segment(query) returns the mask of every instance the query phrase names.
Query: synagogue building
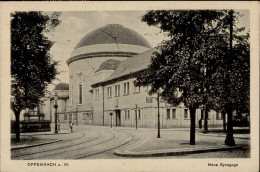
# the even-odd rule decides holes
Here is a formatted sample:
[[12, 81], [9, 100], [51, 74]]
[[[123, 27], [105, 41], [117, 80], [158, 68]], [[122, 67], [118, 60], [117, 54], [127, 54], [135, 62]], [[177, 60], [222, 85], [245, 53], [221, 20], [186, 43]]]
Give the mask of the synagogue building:
[[[147, 68], [150, 63], [154, 50], [146, 39], [141, 35], [133, 30], [117, 24], [110, 24], [93, 31], [84, 36], [76, 46], [70, 57], [67, 61], [69, 68], [69, 88], [68, 99], [64, 98], [65, 103], [64, 111], [59, 112], [59, 122], [66, 122], [72, 120], [79, 124], [88, 125], [99, 125], [112, 126], [131, 127], [136, 126], [146, 128], [156, 128], [158, 119], [158, 106], [160, 115], [160, 128], [190, 127], [190, 113], [188, 108], [183, 105], [174, 107], [160, 99], [158, 104], [158, 99], [157, 95], [148, 95], [149, 86], [145, 87], [135, 87], [134, 82], [138, 74]], [[221, 114], [211, 111], [209, 115], [208, 123], [210, 127], [221, 126], [223, 122]], [[200, 118], [204, 116], [200, 107], [196, 112], [196, 121], [198, 122]]]

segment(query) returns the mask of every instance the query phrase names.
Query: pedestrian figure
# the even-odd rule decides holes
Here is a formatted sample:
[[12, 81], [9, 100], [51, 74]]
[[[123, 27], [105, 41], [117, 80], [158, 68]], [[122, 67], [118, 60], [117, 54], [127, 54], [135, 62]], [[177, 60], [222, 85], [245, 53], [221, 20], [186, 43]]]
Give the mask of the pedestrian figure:
[[70, 124], [71, 134], [73, 131], [73, 123], [71, 119]]

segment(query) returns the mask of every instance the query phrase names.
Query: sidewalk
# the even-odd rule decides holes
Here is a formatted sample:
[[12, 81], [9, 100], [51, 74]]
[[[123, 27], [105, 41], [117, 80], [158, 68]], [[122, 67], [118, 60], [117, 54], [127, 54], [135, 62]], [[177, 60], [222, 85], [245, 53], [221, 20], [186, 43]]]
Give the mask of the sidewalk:
[[140, 139], [131, 144], [121, 148], [115, 150], [114, 154], [119, 156], [130, 157], [146, 157], [167, 156], [173, 156], [189, 154], [198, 153], [208, 152], [223, 151], [235, 149], [241, 149], [244, 147], [237, 145], [239, 146], [227, 146], [222, 144], [218, 144], [206, 142], [198, 141], [197, 140], [196, 145], [191, 145], [186, 141], [159, 138], [143, 138], [145, 139]]
[[[248, 128], [248, 127], [235, 127], [233, 128], [234, 132], [233, 130], [233, 135], [235, 139], [243, 139], [250, 140], [250, 132]], [[222, 137], [226, 137], [227, 134], [226, 133], [222, 128], [209, 128], [209, 133], [203, 133], [203, 129], [199, 129], [198, 131], [200, 136], [201, 135], [207, 136]]]
[[32, 147], [49, 144], [57, 142], [62, 141], [61, 135], [68, 134], [70, 134], [70, 131], [64, 130], [62, 130], [58, 132], [60, 133], [54, 133], [54, 131], [44, 132], [39, 132], [25, 133], [21, 133], [20, 136], [20, 142], [15, 142], [15, 134], [11, 134], [11, 150], [15, 150], [20, 149]]
[[[196, 129], [196, 145], [189, 145], [190, 134], [189, 128], [176, 128], [172, 129], [161, 129], [161, 138], [157, 138], [157, 130], [150, 130], [151, 132], [145, 129], [141, 129], [135, 130], [136, 129], [128, 130], [135, 136], [131, 143], [123, 147], [116, 149], [114, 153], [116, 155], [127, 157], [145, 157], [168, 156], [173, 156], [190, 154], [210, 152], [223, 151], [238, 149], [244, 150], [244, 148], [250, 147], [250, 134], [234, 134], [234, 139], [235, 137], [237, 146], [228, 146], [224, 145], [224, 142], [226, 135], [221, 128], [210, 128], [209, 134], [203, 134], [203, 129]], [[120, 130], [125, 130], [120, 128], [116, 128]], [[241, 128], [237, 130], [245, 130]]]

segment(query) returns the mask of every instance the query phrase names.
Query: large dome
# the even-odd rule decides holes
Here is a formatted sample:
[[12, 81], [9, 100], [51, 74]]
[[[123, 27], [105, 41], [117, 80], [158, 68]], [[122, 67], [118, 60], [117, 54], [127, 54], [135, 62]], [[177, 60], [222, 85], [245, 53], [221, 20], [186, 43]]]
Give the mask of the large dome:
[[138, 33], [132, 30], [121, 25], [115, 24], [110, 24], [103, 27], [97, 29], [84, 36], [76, 46], [67, 62], [68, 66], [72, 62], [82, 59], [92, 58], [99, 57], [110, 57], [108, 58], [117, 57], [131, 57], [151, 49], [151, 46], [145, 38]]
[[138, 33], [132, 30], [121, 25], [115, 24], [110, 24], [103, 27], [97, 29], [91, 32], [81, 39], [81, 41], [77, 44], [75, 48], [78, 48], [91, 45], [100, 44], [109, 44], [113, 43], [120, 44], [128, 44], [141, 46], [149, 48], [151, 48], [151, 45], [146, 41], [144, 37], [143, 37]]
[[67, 83], [60, 83], [56, 85], [54, 89], [55, 90], [69, 90], [69, 84]]

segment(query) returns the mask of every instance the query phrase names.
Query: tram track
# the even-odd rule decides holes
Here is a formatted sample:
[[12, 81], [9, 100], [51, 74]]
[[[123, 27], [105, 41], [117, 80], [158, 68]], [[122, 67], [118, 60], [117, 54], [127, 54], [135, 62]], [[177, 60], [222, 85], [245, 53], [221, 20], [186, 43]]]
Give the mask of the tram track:
[[84, 132], [82, 136], [73, 140], [66, 141], [66, 140], [61, 141], [57, 143], [53, 143], [51, 147], [49, 146], [43, 145], [35, 147], [23, 148], [24, 149], [15, 150], [11, 151], [12, 156], [10, 157], [15, 160], [22, 159], [26, 160], [33, 159], [37, 159], [37, 157], [42, 155], [44, 154], [48, 154], [48, 152], [50, 152], [64, 149], [68, 147], [71, 147], [87, 143], [97, 139], [102, 136], [101, 135], [99, 132], [98, 135], [92, 138], [83, 138], [85, 137], [87, 132]]
[[[102, 149], [98, 151], [89, 152], [88, 154], [83, 154], [79, 155], [74, 159], [80, 159], [89, 158], [89, 157], [104, 153], [108, 151], [110, 151], [117, 148], [121, 147], [128, 144], [133, 138], [132, 134], [126, 133], [128, 132], [118, 131], [117, 129], [117, 132], [121, 132], [129, 136], [131, 136], [124, 141], [125, 140], [120, 141], [123, 142], [118, 144], [118, 141], [116, 145], [113, 144], [115, 141], [114, 139], [106, 142], [106, 146], [105, 149], [102, 150]], [[112, 143], [112, 145], [108, 146], [108, 144], [111, 144]], [[120, 135], [119, 138], [121, 138]], [[110, 141], [111, 143], [109, 143]]]
[[21, 160], [44, 159], [78, 159], [91, 158], [91, 156], [97, 155], [123, 146], [128, 144], [133, 138], [132, 134], [124, 131], [118, 130], [100, 130], [96, 135], [96, 137], [86, 138], [86, 134], [92, 131], [88, 131], [82, 132], [84, 135], [74, 140], [67, 141], [63, 141], [55, 143], [50, 146], [41, 146], [24, 149], [20, 150], [16, 150], [16, 156], [12, 150], [12, 159], [17, 160]]

